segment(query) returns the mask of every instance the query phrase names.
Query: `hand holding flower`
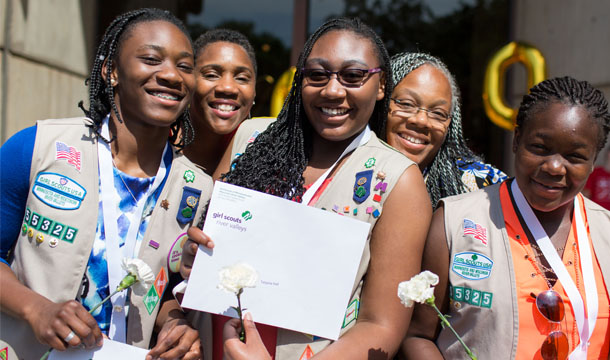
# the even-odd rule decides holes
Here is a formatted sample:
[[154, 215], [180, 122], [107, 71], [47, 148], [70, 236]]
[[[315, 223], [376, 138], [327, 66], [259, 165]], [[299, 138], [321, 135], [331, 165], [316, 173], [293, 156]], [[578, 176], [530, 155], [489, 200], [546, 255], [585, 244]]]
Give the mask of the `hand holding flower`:
[[[102, 343], [101, 336], [101, 332], [95, 320], [90, 314], [117, 293], [134, 285], [133, 292], [139, 295], [144, 295], [154, 282], [154, 274], [148, 265], [140, 259], [123, 259], [122, 264], [123, 269], [128, 273], [122, 280], [116, 290], [103, 300], [87, 312], [81, 304], [73, 300], [61, 304], [63, 307], [58, 314], [64, 320], [63, 325], [66, 335], [63, 341], [71, 346], [78, 346], [81, 342], [81, 340], [85, 340], [85, 344], [91, 343], [89, 329], [71, 321], [68, 321], [71, 315], [75, 315], [79, 318], [85, 320], [89, 328], [95, 327], [93, 332], [96, 345], [100, 347]], [[55, 347], [53, 343], [49, 343], [52, 347], [41, 358], [41, 360], [47, 359], [51, 351], [55, 348], [61, 350], [66, 350], [65, 345]], [[96, 336], [96, 328], [99, 332], [100, 337]], [[39, 325], [34, 321], [33, 327]], [[72, 307], [72, 311], [68, 310]]]
[[424, 271], [414, 276], [408, 281], [401, 282], [398, 286], [398, 296], [405, 307], [409, 307], [413, 306], [415, 302], [428, 305], [435, 309], [443, 327], [443, 328], [448, 327], [457, 338], [464, 348], [469, 357], [473, 360], [478, 360], [472, 352], [453, 328], [447, 319], [446, 316], [442, 314], [435, 304], [434, 287], [438, 284], [439, 280], [437, 275], [429, 271]]
[[[225, 323], [223, 330], [223, 338], [224, 360], [267, 360], [272, 359], [262, 341], [250, 314], [251, 313], [247, 313], [244, 318], [242, 323], [237, 319], [232, 319]], [[244, 342], [240, 340], [240, 335], [244, 330], [247, 340]]]

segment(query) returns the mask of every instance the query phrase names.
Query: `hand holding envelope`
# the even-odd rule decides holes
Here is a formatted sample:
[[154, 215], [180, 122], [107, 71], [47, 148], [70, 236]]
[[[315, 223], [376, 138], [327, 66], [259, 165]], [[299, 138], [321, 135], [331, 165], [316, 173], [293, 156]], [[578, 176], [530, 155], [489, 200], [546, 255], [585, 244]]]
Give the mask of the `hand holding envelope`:
[[[231, 316], [237, 316], [231, 308], [235, 301], [234, 297], [217, 289], [219, 269], [240, 262], [246, 262], [255, 268], [261, 276], [258, 285], [244, 293], [242, 300], [258, 322], [336, 340], [339, 335], [368, 233], [370, 224], [266, 194], [224, 183], [216, 182], [203, 232], [215, 241], [212, 249], [200, 247], [194, 262], [182, 306], [192, 309]], [[183, 260], [188, 272], [188, 261]], [[195, 236], [202, 234], [191, 231]]]

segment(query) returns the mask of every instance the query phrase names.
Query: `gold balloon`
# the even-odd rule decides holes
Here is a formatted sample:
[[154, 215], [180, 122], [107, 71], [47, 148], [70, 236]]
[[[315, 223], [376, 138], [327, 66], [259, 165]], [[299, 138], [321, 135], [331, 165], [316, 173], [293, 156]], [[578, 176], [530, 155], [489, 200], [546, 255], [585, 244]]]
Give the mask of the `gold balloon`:
[[272, 117], [277, 117], [281, 110], [283, 106], [284, 102], [290, 91], [296, 69], [293, 65], [281, 75], [278, 80], [274, 88], [271, 96], [270, 115]]
[[485, 110], [487, 115], [493, 123], [502, 128], [508, 130], [513, 130], [515, 126], [515, 120], [517, 113], [517, 109], [512, 108], [506, 104], [503, 99], [504, 95], [504, 85], [505, 73], [508, 67], [514, 63], [519, 62], [523, 64], [527, 71], [527, 88], [530, 88], [542, 81], [546, 78], [546, 71], [545, 60], [540, 51], [532, 46], [518, 42], [510, 42], [494, 54], [488, 64], [485, 75], [483, 94], [483, 99]]

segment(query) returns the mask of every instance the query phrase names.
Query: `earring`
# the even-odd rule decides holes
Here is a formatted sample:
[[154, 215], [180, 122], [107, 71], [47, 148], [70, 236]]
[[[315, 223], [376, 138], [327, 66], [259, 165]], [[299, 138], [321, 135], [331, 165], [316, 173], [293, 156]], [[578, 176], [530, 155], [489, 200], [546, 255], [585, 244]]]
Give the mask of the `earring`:
[[254, 99], [252, 105], [255, 105], [256, 103]]
[[115, 86], [116, 84], [116, 80], [113, 78], [111, 78], [110, 82], [112, 86]]

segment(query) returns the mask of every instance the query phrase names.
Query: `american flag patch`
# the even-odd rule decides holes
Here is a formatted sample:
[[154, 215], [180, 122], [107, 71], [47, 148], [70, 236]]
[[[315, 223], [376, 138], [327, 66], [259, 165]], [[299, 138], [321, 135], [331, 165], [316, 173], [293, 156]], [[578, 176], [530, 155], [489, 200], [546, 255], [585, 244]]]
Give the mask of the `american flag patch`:
[[259, 131], [254, 131], [254, 132], [251, 136], [247, 141], [247, 143], [252, 143], [260, 133]]
[[487, 244], [486, 228], [478, 224], [473, 221], [468, 219], [463, 219], [463, 232], [464, 236], [468, 235], [472, 235], [476, 239], [480, 241], [485, 245]]
[[79, 171], [81, 170], [81, 152], [76, 150], [74, 147], [66, 145], [65, 143], [56, 140], [56, 160], [66, 159], [68, 163], [73, 166]]

